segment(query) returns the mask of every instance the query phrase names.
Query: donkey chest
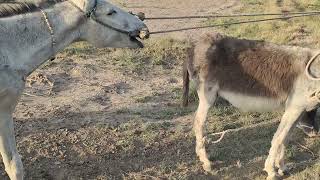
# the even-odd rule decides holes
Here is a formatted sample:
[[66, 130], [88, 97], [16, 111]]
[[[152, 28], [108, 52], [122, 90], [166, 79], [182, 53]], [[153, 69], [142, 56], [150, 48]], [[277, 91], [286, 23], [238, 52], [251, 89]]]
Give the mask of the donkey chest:
[[243, 111], [256, 112], [267, 112], [275, 110], [282, 107], [284, 103], [279, 100], [279, 99], [267, 97], [263, 97], [246, 95], [241, 94], [228, 91], [222, 91], [218, 92], [219, 95], [220, 96], [231, 103], [234, 106], [238, 108]]

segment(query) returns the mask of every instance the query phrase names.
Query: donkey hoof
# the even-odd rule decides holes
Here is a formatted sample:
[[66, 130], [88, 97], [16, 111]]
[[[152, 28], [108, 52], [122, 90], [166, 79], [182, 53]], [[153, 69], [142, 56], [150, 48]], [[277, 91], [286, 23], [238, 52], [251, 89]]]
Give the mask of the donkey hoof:
[[289, 175], [288, 174], [288, 168], [281, 168], [283, 169], [279, 168], [278, 170], [278, 174], [281, 176]]
[[218, 171], [214, 171], [211, 167], [209, 168], [207, 167], [206, 169], [203, 165], [203, 167], [205, 171], [206, 176], [207, 175], [216, 176], [218, 173]]
[[212, 170], [211, 165], [210, 163], [204, 163], [203, 166], [203, 168], [206, 172], [211, 173]]

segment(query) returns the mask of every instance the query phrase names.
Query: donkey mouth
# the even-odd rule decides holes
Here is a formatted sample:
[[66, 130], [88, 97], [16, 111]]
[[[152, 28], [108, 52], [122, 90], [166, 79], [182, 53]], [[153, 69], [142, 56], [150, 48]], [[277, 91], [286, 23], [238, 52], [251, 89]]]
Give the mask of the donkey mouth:
[[132, 37], [131, 35], [130, 40], [131, 41], [135, 43], [141, 48], [145, 47], [144, 46], [142, 42], [137, 39], [137, 37]]
[[[137, 43], [140, 48], [143, 48], [144, 46], [142, 42], [140, 40], [148, 39], [150, 34], [149, 35], [149, 31], [148, 28], [144, 27], [143, 28], [132, 31], [129, 33], [130, 39], [133, 42]], [[137, 39], [138, 37], [139, 39], [139, 40]]]

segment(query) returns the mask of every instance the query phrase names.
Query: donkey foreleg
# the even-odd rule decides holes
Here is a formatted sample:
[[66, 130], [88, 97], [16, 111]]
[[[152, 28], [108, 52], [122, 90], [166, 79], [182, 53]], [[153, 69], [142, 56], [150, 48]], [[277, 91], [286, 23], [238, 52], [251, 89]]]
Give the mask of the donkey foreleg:
[[23, 178], [23, 167], [20, 156], [17, 151], [15, 141], [13, 123], [12, 115], [10, 113], [4, 112], [0, 112], [0, 150], [5, 167], [5, 171], [6, 171], [11, 180], [22, 180]]
[[0, 152], [5, 166], [5, 170], [7, 173], [11, 180], [23, 180], [23, 167], [20, 156], [17, 151], [15, 138], [14, 133], [14, 128], [12, 115], [16, 106], [23, 89], [23, 82], [13, 76], [4, 76], [4, 78], [0, 79], [0, 88], [1, 92], [0, 97]]
[[279, 126], [272, 140], [271, 144], [271, 148], [270, 148], [268, 157], [265, 163], [265, 169], [264, 169], [268, 174], [268, 178], [266, 179], [279, 179], [280, 175], [278, 172], [279, 169], [280, 173], [286, 170], [285, 169], [285, 168], [283, 160], [284, 156], [285, 146], [287, 139], [288, 136], [290, 132], [294, 126], [296, 122], [304, 111], [302, 108], [296, 108], [294, 107], [290, 108], [288, 107], [285, 112], [282, 118]]

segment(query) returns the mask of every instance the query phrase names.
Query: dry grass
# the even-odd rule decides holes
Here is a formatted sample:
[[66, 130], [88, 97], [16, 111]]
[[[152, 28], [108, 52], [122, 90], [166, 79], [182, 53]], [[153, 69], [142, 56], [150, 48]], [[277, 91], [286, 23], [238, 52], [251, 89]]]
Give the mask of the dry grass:
[[[219, 28], [219, 30], [229, 35], [242, 38], [256, 39], [270, 41], [275, 43], [284, 44], [297, 45], [311, 47], [315, 48], [320, 47], [319, 38], [320, 32], [319, 28], [320, 22], [320, 16], [313, 16], [309, 17], [305, 17], [288, 20], [281, 20], [258, 23], [247, 24], [231, 26]], [[254, 0], [246, 1], [248, 0], [243, 0], [242, 3], [245, 4], [237, 13], [279, 13], [283, 11], [314, 11], [318, 10], [320, 5], [318, 1], [314, 0], [309, 1], [305, 0], [298, 1], [288, 0], [270, 1]], [[222, 19], [211, 20], [206, 23], [212, 24], [228, 22], [232, 22], [240, 19], [245, 20], [246, 18]], [[262, 19], [258, 17], [254, 19]], [[269, 18], [267, 17], [261, 17], [263, 18]]]

